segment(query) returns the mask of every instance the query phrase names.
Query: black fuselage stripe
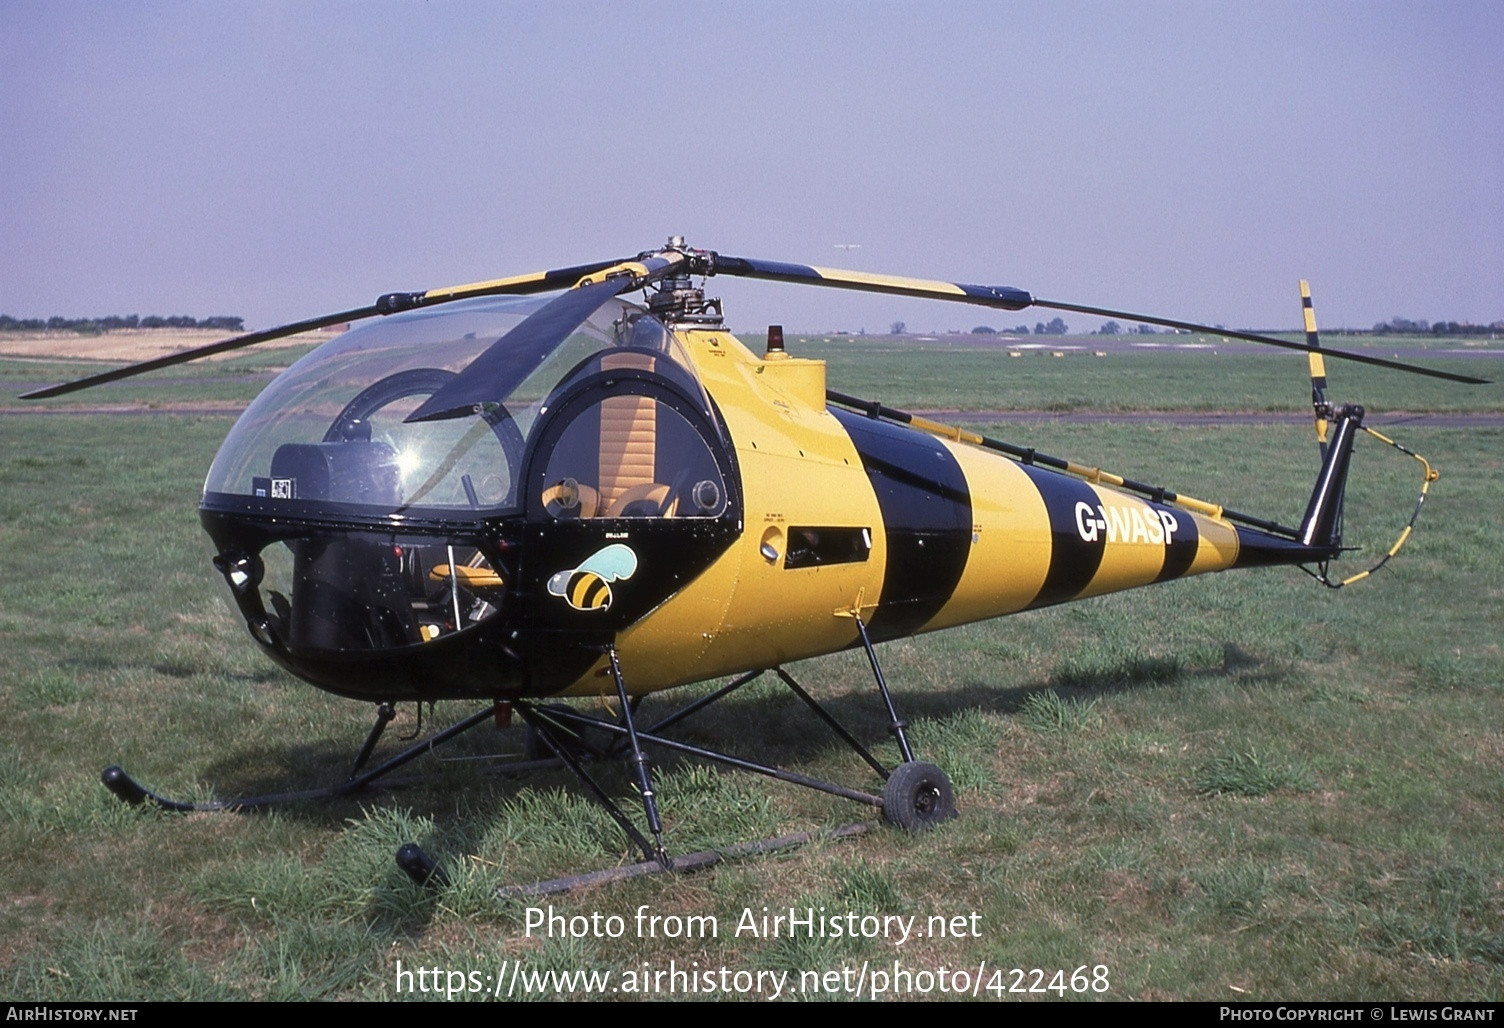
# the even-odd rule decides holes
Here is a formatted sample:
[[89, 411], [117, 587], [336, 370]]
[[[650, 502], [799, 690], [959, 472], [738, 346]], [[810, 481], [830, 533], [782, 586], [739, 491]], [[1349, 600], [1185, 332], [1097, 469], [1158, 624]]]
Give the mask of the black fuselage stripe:
[[[1199, 532], [1191, 515], [1185, 511], [1154, 503], [1148, 504], [1160, 517], [1167, 530], [1163, 567], [1154, 582], [1163, 582], [1183, 576], [1191, 568], [1199, 549]], [[1168, 531], [1169, 523], [1175, 526], [1173, 533]]]
[[1045, 502], [1051, 528], [1051, 548], [1049, 568], [1042, 586], [1029, 607], [1042, 607], [1068, 601], [1079, 595], [1091, 582], [1100, 566], [1105, 546], [1105, 537], [1099, 536], [1094, 542], [1084, 539], [1078, 527], [1076, 515], [1077, 503], [1083, 503], [1095, 512], [1099, 501], [1096, 492], [1084, 482], [1029, 465], [1021, 465]]
[[869, 476], [883, 521], [887, 555], [881, 596], [869, 622], [870, 635], [880, 640], [911, 635], [934, 617], [955, 593], [971, 550], [972, 514], [968, 483], [956, 459], [936, 438], [902, 427], [833, 408], [832, 412], [847, 430]]

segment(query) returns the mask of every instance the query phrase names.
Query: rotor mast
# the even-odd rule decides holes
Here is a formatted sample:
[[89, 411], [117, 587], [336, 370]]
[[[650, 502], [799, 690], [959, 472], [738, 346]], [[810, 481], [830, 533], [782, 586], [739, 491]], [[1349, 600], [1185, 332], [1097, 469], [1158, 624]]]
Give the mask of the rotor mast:
[[672, 235], [667, 241], [665, 250], [682, 254], [687, 258], [671, 272], [656, 282], [656, 288], [649, 294], [647, 304], [650, 312], [668, 325], [717, 329], [723, 327], [723, 314], [720, 298], [705, 298], [702, 278], [701, 285], [695, 285], [692, 276], [710, 274], [704, 267], [708, 256], [712, 265], [714, 256], [687, 248], [684, 235]]

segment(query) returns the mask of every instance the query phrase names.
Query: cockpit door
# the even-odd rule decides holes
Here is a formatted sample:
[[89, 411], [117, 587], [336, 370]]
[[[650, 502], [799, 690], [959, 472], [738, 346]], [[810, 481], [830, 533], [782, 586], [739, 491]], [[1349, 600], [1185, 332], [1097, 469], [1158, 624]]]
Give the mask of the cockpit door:
[[523, 547], [527, 568], [523, 577], [539, 622], [555, 628], [620, 630], [657, 606], [707, 568], [741, 532], [741, 508], [734, 458], [722, 432], [660, 366], [663, 355], [620, 348], [599, 354], [597, 370], [574, 381], [565, 394], [554, 399], [537, 429], [524, 480], [527, 545]]

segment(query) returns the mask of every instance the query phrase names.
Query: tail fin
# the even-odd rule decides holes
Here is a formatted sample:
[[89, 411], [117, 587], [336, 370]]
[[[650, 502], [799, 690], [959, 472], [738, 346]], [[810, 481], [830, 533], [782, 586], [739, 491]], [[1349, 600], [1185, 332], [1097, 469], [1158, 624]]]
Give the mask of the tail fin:
[[[1322, 460], [1322, 467], [1300, 528], [1300, 541], [1306, 545], [1341, 547], [1341, 515], [1347, 472], [1356, 432], [1361, 425], [1363, 411], [1361, 407], [1344, 407], [1336, 413], [1326, 398], [1327, 381], [1323, 354], [1318, 352], [1320, 344], [1309, 283], [1303, 279], [1299, 282], [1306, 343], [1314, 349], [1308, 353], [1312, 403], [1318, 447]], [[1335, 415], [1337, 422], [1336, 438], [1329, 443], [1329, 426]]]
[[[1363, 407], [1355, 405], [1345, 405], [1334, 413], [1327, 406], [1326, 416], [1335, 418], [1336, 426], [1329, 443], [1321, 439], [1324, 460], [1300, 527], [1299, 541], [1304, 545], [1335, 551], [1341, 547], [1343, 501], [1350, 460], [1357, 433], [1362, 426]], [[1327, 423], [1319, 418], [1317, 432], [1324, 432]]]
[[[1398, 553], [1411, 534], [1430, 486], [1438, 475], [1424, 458], [1363, 424], [1365, 410], [1359, 405], [1334, 406], [1326, 400], [1327, 385], [1323, 355], [1317, 351], [1319, 344], [1309, 284], [1303, 279], [1300, 284], [1310, 372], [1313, 408], [1321, 466], [1299, 530], [1281, 529], [1277, 534], [1239, 526], [1240, 549], [1237, 566], [1255, 566], [1273, 564], [1298, 564], [1328, 587], [1339, 588], [1370, 576]], [[1339, 580], [1328, 576], [1328, 563], [1343, 552], [1343, 508], [1347, 477], [1356, 436], [1361, 431], [1417, 460], [1423, 466], [1424, 478], [1414, 511], [1392, 547], [1370, 568]], [[1314, 571], [1307, 564], [1318, 565]]]

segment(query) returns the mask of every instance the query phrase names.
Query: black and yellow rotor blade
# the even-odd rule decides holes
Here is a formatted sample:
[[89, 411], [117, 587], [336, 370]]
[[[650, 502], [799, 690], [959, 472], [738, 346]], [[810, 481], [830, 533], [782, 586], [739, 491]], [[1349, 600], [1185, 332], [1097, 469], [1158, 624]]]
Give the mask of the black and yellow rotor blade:
[[[1314, 348], [1308, 344], [1255, 333], [1244, 332], [1200, 324], [1111, 309], [1046, 300], [1035, 298], [1032, 306], [1112, 318], [1118, 318], [1278, 347], [1310, 354]], [[1323, 348], [1318, 351], [1325, 357], [1342, 359], [1389, 369], [1468, 384], [1491, 384], [1491, 380], [1390, 360], [1352, 351]]]
[[494, 383], [510, 378], [531, 359], [540, 359], [608, 298], [647, 284], [678, 268], [681, 273], [733, 276], [958, 302], [1008, 311], [1038, 307], [1133, 321], [1311, 353], [1314, 402], [1319, 405], [1316, 382], [1324, 376], [1323, 358], [1331, 357], [1468, 384], [1487, 384], [1489, 380], [1403, 363], [1361, 353], [1319, 347], [1308, 306], [1307, 343], [1126, 311], [1041, 299], [1017, 287], [972, 284], [895, 276], [733, 256], [684, 248], [678, 239], [663, 251], [642, 253], [633, 261], [612, 260], [417, 292], [383, 294], [373, 305], [326, 315], [244, 335], [23, 394], [22, 399], [49, 398], [332, 325], [470, 298], [497, 295], [524, 295], [568, 288], [569, 292], [545, 306], [477, 358], [463, 373], [416, 411], [410, 420], [452, 416], [495, 398]]
[[440, 388], [406, 418], [406, 422], [432, 421], [462, 416], [483, 410], [486, 404], [498, 402], [529, 375], [598, 308], [621, 293], [640, 288], [665, 275], [687, 259], [681, 252], [668, 251], [596, 270], [584, 276], [571, 289], [548, 302], [479, 354], [453, 379]]
[[767, 280], [961, 302], [1009, 310], [1023, 310], [1034, 302], [1029, 292], [1012, 287], [966, 284], [877, 274], [715, 254], [712, 273]]
[[[1041, 299], [1017, 287], [968, 284], [893, 276], [693, 251], [699, 259], [690, 269], [698, 273], [717, 274], [942, 300], [1009, 310], [1038, 307], [1133, 321], [1269, 345], [1308, 353], [1318, 348], [1314, 345], [1183, 321], [1099, 307]], [[1490, 380], [1423, 367], [1354, 352], [1321, 348], [1321, 355], [1468, 384], [1489, 384]]]
[[618, 265], [620, 259], [593, 262], [589, 264], [423, 291], [384, 294], [373, 305], [324, 315], [239, 336], [23, 394], [20, 399], [43, 399], [59, 396], [173, 366], [330, 326], [458, 300], [495, 295], [526, 295], [570, 287], [584, 276]]
[[1313, 302], [1308, 281], [1302, 279], [1299, 284], [1301, 293], [1305, 338], [1309, 348], [1308, 359], [1311, 382], [1311, 393], [1318, 447], [1323, 459], [1326, 454], [1330, 407], [1326, 400], [1325, 393], [1327, 384], [1325, 366], [1315, 319]]
[[22, 394], [19, 398], [27, 400], [51, 398], [226, 352], [249, 347], [261, 343], [350, 321], [363, 319], [381, 313], [373, 306], [334, 313], [236, 337], [125, 366], [79, 379]]

